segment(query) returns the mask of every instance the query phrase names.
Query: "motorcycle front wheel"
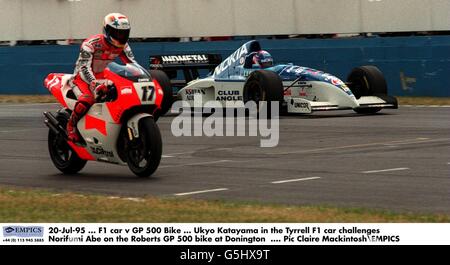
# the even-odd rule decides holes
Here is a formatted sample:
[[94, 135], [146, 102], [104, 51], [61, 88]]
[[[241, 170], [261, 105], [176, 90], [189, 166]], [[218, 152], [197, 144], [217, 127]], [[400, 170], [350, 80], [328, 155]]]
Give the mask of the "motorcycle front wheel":
[[154, 173], [158, 167], [162, 156], [162, 141], [160, 131], [156, 123], [152, 117], [145, 117], [139, 121], [139, 137], [132, 140], [127, 144], [127, 149], [126, 153], [128, 166], [134, 174], [140, 177], [148, 177]]

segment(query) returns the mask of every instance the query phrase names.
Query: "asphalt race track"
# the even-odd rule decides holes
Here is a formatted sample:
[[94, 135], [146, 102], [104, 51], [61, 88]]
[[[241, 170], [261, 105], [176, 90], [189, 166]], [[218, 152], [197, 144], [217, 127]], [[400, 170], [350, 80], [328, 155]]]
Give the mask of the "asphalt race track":
[[158, 171], [149, 179], [136, 178], [126, 167], [94, 162], [90, 162], [78, 175], [66, 176], [59, 173], [50, 160], [47, 148], [47, 129], [43, 123], [42, 112], [46, 110], [57, 110], [57, 104], [0, 104], [0, 185], [8, 185], [45, 188], [60, 191], [72, 191], [133, 197], [150, 196], [197, 198], [310, 205], [327, 205], [378, 208], [400, 211], [450, 213], [450, 108], [440, 107], [402, 107], [398, 110], [384, 110], [378, 115], [361, 116], [349, 111], [324, 112], [306, 116], [283, 116], [280, 121], [280, 142], [276, 148], [260, 148], [260, 137], [173, 137], [170, 128], [174, 116], [164, 117], [158, 121], [163, 137], [163, 159]]

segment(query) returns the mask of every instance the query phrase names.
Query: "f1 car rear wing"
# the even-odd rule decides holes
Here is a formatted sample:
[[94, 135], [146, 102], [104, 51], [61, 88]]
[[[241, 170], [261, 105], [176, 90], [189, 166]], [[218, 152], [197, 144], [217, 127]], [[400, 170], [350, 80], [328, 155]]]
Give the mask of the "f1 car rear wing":
[[[156, 55], [150, 56], [150, 70], [161, 70], [165, 72], [171, 80], [172, 86], [177, 87], [183, 87], [189, 82], [200, 77], [199, 70], [208, 70], [209, 72], [214, 71], [215, 67], [222, 62], [222, 58], [220, 54], [180, 54], [176, 55]], [[180, 69], [185, 77], [177, 80], [177, 74]]]

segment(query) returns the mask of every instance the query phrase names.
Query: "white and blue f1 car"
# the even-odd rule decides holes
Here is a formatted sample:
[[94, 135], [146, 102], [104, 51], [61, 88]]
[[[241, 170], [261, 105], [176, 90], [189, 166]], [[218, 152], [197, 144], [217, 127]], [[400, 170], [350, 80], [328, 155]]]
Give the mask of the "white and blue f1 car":
[[[163, 69], [171, 79], [175, 97], [182, 100], [193, 103], [195, 95], [201, 95], [202, 102], [213, 101], [219, 101], [224, 107], [226, 102], [233, 101], [241, 101], [245, 103], [251, 100], [256, 102], [263, 101], [280, 101], [283, 110], [289, 113], [301, 113], [306, 114], [318, 111], [352, 109], [358, 113], [375, 113], [384, 108], [396, 109], [398, 106], [396, 98], [387, 95], [387, 84], [381, 71], [376, 66], [363, 66], [354, 68], [349, 75], [346, 83], [331, 74], [309, 68], [290, 64], [280, 64], [264, 69], [254, 67], [248, 59], [248, 54], [262, 50], [258, 41], [248, 41], [222, 62], [219, 55], [207, 54], [172, 55], [162, 55], [150, 57], [150, 69]], [[198, 69], [207, 69], [212, 72], [204, 78], [200, 78]], [[175, 80], [178, 72], [184, 74], [183, 80]]]

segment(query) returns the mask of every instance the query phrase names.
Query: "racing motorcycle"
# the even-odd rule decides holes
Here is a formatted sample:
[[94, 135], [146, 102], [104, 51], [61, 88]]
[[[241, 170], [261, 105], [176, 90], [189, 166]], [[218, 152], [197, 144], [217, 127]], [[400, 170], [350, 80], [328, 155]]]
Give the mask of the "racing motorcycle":
[[[77, 100], [75, 92], [70, 84], [71, 74], [49, 73], [44, 82], [45, 87], [54, 95], [63, 107], [55, 113], [44, 111], [45, 123], [49, 129], [48, 138], [48, 148], [51, 159], [56, 168], [66, 174], [74, 174], [80, 171], [89, 160], [123, 165], [127, 165], [134, 174], [140, 177], [147, 177], [154, 173], [159, 165], [162, 153], [162, 142], [160, 132], [156, 120], [163, 107], [167, 108], [172, 93], [169, 80], [164, 72], [153, 70], [149, 72], [139, 65], [134, 63], [123, 65], [111, 62], [104, 71], [104, 80], [98, 80], [108, 85], [108, 92], [101, 98], [97, 98], [96, 102], [90, 109], [79, 121], [77, 125], [82, 140], [76, 143], [68, 141], [66, 125]], [[168, 98], [163, 95], [170, 95]]]

